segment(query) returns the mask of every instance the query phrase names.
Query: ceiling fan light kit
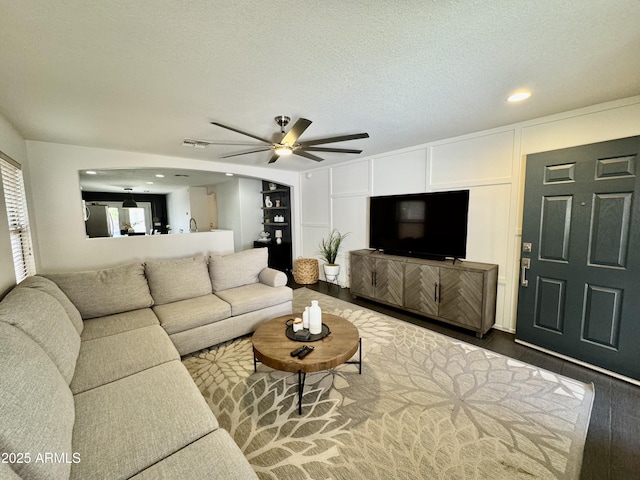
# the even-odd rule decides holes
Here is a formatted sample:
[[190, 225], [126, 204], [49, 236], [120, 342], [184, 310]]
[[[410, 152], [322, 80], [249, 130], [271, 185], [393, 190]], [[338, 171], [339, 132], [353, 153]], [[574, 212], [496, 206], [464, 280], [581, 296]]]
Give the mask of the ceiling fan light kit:
[[[227, 158], [266, 151], [272, 151], [272, 156], [268, 163], [274, 163], [281, 156], [295, 155], [319, 162], [325, 159], [309, 152], [322, 152], [339, 153], [360, 154], [363, 150], [355, 149], [320, 147], [316, 145], [321, 145], [365, 138], [369, 137], [368, 133], [362, 133], [329, 137], [306, 141], [298, 142], [299, 138], [312, 123], [309, 119], [299, 118], [285, 134], [284, 128], [290, 123], [291, 117], [284, 115], [274, 117], [276, 123], [281, 127], [282, 137], [279, 142], [273, 142], [265, 138], [216, 122], [210, 122], [211, 124], [257, 140], [265, 144], [247, 151], [226, 155], [219, 158]], [[186, 139], [182, 145], [195, 146], [190, 144], [198, 142], [205, 144], [225, 144], [221, 142], [212, 142], [198, 141]], [[237, 145], [237, 143], [227, 143], [227, 145]]]
[[274, 149], [274, 153], [278, 155], [279, 156], [288, 156], [293, 154], [293, 149], [291, 146], [287, 145], [282, 145], [280, 146], [279, 146]]

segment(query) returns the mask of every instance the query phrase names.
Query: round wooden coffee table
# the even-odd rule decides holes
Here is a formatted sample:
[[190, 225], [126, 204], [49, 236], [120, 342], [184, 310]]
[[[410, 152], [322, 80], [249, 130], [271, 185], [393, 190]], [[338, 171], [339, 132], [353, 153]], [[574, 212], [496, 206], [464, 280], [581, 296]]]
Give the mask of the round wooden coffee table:
[[[254, 359], [254, 371], [256, 371], [258, 361], [274, 369], [298, 374], [298, 412], [302, 414], [302, 398], [306, 374], [326, 370], [345, 363], [359, 364], [359, 374], [362, 370], [362, 361], [361, 340], [357, 328], [350, 322], [340, 317], [326, 313], [322, 313], [322, 320], [329, 328], [331, 334], [320, 340], [313, 342], [300, 342], [289, 339], [286, 335], [286, 323], [288, 319], [303, 316], [295, 313], [275, 318], [260, 325], [253, 335], [252, 340]], [[314, 350], [302, 359], [290, 355], [292, 351], [303, 345], [313, 346]], [[348, 361], [358, 351], [360, 352], [358, 361]]]

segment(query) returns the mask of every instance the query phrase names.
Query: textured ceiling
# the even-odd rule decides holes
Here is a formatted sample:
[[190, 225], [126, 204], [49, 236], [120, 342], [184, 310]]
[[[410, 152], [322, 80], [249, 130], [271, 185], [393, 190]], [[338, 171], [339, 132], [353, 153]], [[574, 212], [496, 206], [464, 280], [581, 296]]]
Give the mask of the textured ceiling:
[[[222, 155], [241, 151], [247, 147], [217, 146], [198, 149], [182, 147], [183, 138], [243, 142], [248, 139], [209, 124], [210, 120], [222, 122], [261, 136], [271, 136], [279, 130], [272, 117], [282, 114], [313, 120], [302, 140], [367, 131], [372, 138], [327, 146], [364, 149], [363, 157], [603, 102], [640, 94], [640, 2], [636, 0], [437, 1], [433, 0], [322, 1], [106, 0], [0, 0], [0, 112], [27, 139], [216, 160]], [[301, 171], [317, 166], [315, 162], [296, 156], [281, 159], [270, 167]], [[227, 159], [230, 163], [265, 166], [271, 154], [266, 152]], [[520, 105], [506, 104], [507, 94], [523, 86], [533, 91], [533, 97]], [[328, 164], [357, 157], [353, 155], [325, 154]]]

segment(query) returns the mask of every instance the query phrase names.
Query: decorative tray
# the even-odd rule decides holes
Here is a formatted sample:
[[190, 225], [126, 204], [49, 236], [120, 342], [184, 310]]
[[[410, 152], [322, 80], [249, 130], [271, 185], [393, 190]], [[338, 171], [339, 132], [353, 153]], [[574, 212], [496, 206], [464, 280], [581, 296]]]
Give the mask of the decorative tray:
[[300, 340], [296, 339], [294, 330], [292, 325], [287, 326], [286, 331], [286, 336], [290, 339], [295, 341], [306, 342], [314, 342], [322, 339], [326, 337], [331, 334], [329, 327], [323, 323], [322, 325], [322, 329], [321, 333], [317, 334], [311, 334], [308, 339], [304, 340]]

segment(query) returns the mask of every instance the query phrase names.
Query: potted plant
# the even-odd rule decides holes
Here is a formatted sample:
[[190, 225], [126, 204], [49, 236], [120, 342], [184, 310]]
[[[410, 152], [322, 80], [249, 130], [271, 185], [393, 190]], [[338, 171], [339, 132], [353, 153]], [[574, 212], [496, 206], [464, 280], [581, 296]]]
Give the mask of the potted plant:
[[340, 269], [340, 265], [336, 264], [336, 259], [342, 242], [349, 233], [342, 234], [337, 230], [334, 229], [331, 233], [328, 238], [321, 240], [320, 246], [320, 253], [326, 262], [323, 266], [325, 275], [325, 277], [332, 277], [331, 280], [335, 281], [339, 275]]

